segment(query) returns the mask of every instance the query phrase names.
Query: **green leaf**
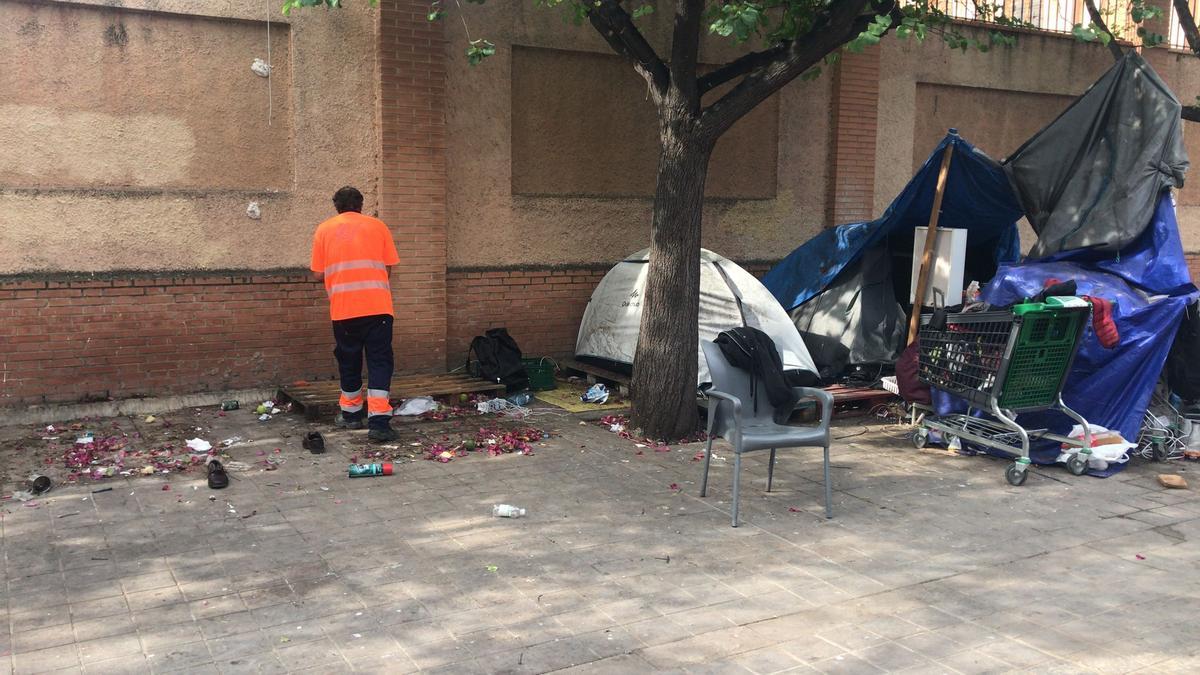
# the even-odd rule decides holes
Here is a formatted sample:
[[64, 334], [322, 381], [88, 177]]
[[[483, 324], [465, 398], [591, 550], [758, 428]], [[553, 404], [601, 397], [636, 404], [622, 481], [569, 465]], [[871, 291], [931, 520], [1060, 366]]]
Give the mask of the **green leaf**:
[[631, 14], [633, 19], [638, 19], [651, 14], [654, 12], [654, 6], [647, 4], [635, 8]]
[[495, 45], [488, 40], [478, 39], [470, 42], [466, 52], [469, 64], [473, 66], [477, 65], [486, 58], [494, 55], [496, 51]]

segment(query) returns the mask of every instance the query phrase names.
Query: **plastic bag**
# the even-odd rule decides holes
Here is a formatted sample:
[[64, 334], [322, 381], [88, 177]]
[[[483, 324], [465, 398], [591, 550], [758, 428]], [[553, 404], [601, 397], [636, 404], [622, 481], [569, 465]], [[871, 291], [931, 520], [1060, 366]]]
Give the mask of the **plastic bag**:
[[399, 409], [394, 412], [394, 415], [407, 416], [415, 416], [434, 411], [438, 409], [438, 404], [430, 397], [417, 397], [406, 400]]

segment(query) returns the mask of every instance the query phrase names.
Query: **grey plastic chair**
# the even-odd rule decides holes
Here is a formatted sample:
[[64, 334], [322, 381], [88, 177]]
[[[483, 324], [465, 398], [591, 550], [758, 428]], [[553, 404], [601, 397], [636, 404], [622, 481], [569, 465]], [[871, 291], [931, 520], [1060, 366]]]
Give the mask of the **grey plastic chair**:
[[832, 518], [829, 460], [830, 426], [834, 396], [820, 389], [796, 386], [795, 391], [803, 398], [816, 398], [821, 404], [821, 421], [819, 426], [793, 426], [776, 424], [773, 419], [775, 410], [768, 398], [762, 381], [757, 383], [757, 411], [753, 403], [750, 374], [729, 364], [718, 345], [704, 340], [702, 347], [709, 369], [713, 387], [707, 392], [709, 403], [704, 470], [700, 496], [706, 497], [714, 434], [723, 437], [733, 446], [734, 456], [732, 526], [738, 527], [739, 487], [742, 453], [770, 449], [768, 469], [767, 492], [771, 491], [777, 448], [820, 447], [824, 449], [824, 481], [826, 518]]

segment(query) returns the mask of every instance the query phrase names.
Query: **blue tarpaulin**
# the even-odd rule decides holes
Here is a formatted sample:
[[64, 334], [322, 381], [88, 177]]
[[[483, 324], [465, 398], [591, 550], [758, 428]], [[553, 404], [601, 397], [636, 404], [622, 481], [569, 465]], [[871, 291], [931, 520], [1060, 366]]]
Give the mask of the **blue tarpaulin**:
[[[1007, 306], [1039, 294], [1048, 279], [1077, 281], [1079, 294], [1104, 298], [1113, 302], [1113, 318], [1121, 337], [1115, 349], [1103, 349], [1090, 325], [1086, 331], [1063, 391], [1064, 402], [1090, 422], [1119, 431], [1126, 440], [1136, 440], [1148, 405], [1170, 349], [1185, 308], [1198, 296], [1190, 279], [1169, 190], [1164, 192], [1158, 202], [1150, 225], [1137, 239], [1116, 254], [1082, 250], [1063, 252], [1041, 260], [1002, 266], [986, 289], [982, 299], [996, 306]], [[1045, 412], [1020, 415], [1018, 422], [1028, 428], [1045, 428], [1064, 434], [1072, 423], [1061, 414]], [[1033, 462], [1053, 463], [1060, 450], [1052, 444], [1045, 444], [1032, 452]], [[939, 413], [947, 411], [948, 401], [938, 396]]]
[[763, 277], [763, 283], [789, 312], [826, 288], [843, 269], [859, 258], [863, 251], [882, 242], [889, 234], [928, 225], [943, 151], [949, 145], [954, 149], [944, 192], [939, 227], [968, 229], [969, 247], [994, 247], [996, 263], [1016, 261], [1021, 253], [1016, 223], [1022, 216], [1022, 210], [1000, 165], [951, 131], [942, 141], [881, 217], [872, 221], [845, 224], [822, 232], [799, 247]]

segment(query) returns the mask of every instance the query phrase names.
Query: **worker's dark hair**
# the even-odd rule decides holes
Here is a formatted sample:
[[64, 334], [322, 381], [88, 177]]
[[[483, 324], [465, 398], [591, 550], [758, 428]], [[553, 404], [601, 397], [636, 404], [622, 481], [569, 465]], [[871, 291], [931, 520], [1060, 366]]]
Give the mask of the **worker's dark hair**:
[[359, 190], [350, 186], [345, 186], [336, 191], [333, 197], [333, 203], [338, 213], [351, 212], [361, 212], [364, 200], [363, 196]]

